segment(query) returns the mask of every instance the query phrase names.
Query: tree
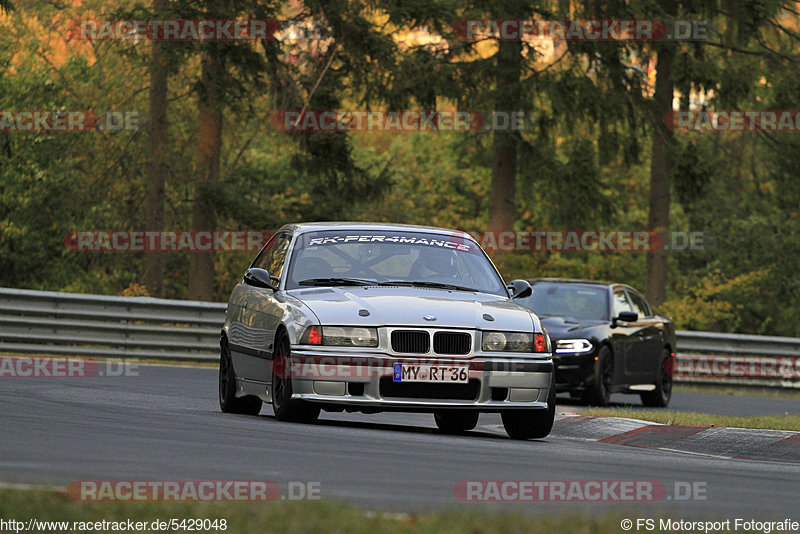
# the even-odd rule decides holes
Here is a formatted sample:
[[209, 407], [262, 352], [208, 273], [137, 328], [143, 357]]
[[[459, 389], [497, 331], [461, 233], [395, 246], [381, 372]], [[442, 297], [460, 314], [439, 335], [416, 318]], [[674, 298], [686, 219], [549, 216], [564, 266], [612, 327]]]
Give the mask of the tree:
[[[652, 132], [652, 148], [651, 157], [648, 224], [647, 229], [651, 232], [665, 233], [670, 227], [671, 176], [673, 171], [673, 164], [671, 136], [664, 122], [664, 117], [673, 110], [674, 87], [673, 72], [676, 46], [672, 43], [665, 43], [657, 48], [657, 59], [655, 89], [650, 117]], [[666, 299], [667, 275], [667, 251], [647, 251], [646, 272], [646, 293], [653, 306], [660, 306]], [[660, 6], [665, 14], [672, 17], [676, 15], [677, 6], [675, 0], [662, 0]]]
[[[493, 133], [492, 160], [492, 176], [489, 206], [489, 230], [494, 232], [513, 230], [516, 217], [516, 188], [519, 133], [498, 131]], [[519, 111], [523, 104], [520, 97], [520, 80], [522, 64], [522, 41], [500, 41], [496, 58], [496, 90], [495, 111], [512, 110]]]
[[[192, 228], [196, 230], [211, 231], [216, 229], [217, 215], [211, 192], [218, 183], [220, 175], [220, 157], [222, 137], [222, 106], [219, 88], [225, 80], [224, 60], [217, 48], [217, 43], [206, 43], [207, 48], [203, 54], [200, 93], [198, 97], [198, 108], [196, 180], [192, 213]], [[189, 298], [193, 300], [212, 300], [214, 286], [214, 253], [210, 251], [197, 251], [190, 256], [189, 275]]]
[[[148, 148], [149, 158], [146, 192], [145, 227], [149, 230], [164, 231], [165, 176], [168, 147], [167, 142], [167, 97], [168, 65], [163, 42], [157, 40], [152, 42], [150, 81], [150, 127]], [[144, 253], [143, 264], [143, 279], [150, 295], [159, 297], [163, 295], [164, 260], [163, 253], [153, 251]], [[153, 6], [156, 17], [161, 17], [168, 12], [169, 0], [153, 0]]]

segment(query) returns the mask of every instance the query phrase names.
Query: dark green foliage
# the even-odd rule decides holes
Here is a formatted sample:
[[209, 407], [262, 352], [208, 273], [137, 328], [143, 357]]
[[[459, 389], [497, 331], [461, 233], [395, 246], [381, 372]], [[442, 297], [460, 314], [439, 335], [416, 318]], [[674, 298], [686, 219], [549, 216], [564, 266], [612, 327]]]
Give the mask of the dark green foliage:
[[[314, 1], [288, 16], [319, 21], [330, 28], [332, 40], [313, 54], [301, 52], [291, 62], [281, 41], [214, 43], [229, 73], [221, 89], [225, 109], [220, 183], [203, 185], [199, 192], [214, 205], [221, 229], [273, 230], [288, 221], [337, 219], [382, 220], [486, 230], [493, 142], [492, 133], [281, 133], [269, 124], [274, 110], [397, 109], [527, 110], [533, 118], [525, 131], [510, 134], [518, 146], [517, 230], [645, 229], [651, 134], [662, 118], [652, 116], [650, 59], [658, 43], [612, 42], [569, 42], [557, 65], [548, 65], [528, 43], [505, 48], [524, 58], [517, 66], [507, 61], [519, 81], [497, 88], [498, 61], [477, 44], [455, 38], [453, 22], [466, 18], [663, 18], [673, 6], [681, 18], [712, 21], [712, 42], [677, 43], [674, 77], [681, 109], [800, 109], [798, 17], [781, 11], [778, 0], [615, 1], [466, 3], [449, 0]], [[672, 230], [705, 232], [705, 250], [670, 254], [670, 285], [665, 309], [684, 327], [799, 336], [800, 286], [796, 273], [800, 247], [800, 133], [674, 134]], [[119, 294], [142, 279], [141, 256], [133, 253], [74, 253], [63, 244], [69, 230], [141, 229], [144, 225], [144, 184], [147, 168], [145, 132], [71, 134], [0, 132], [0, 286]], [[72, 48], [62, 62], [23, 24], [53, 21], [66, 7], [36, 0], [16, 6], [0, 1], [8, 26], [0, 38], [0, 110], [48, 109], [147, 110], [148, 47], [122, 42], [94, 42], [91, 55]], [[197, 187], [195, 166], [199, 55], [209, 43], [177, 42], [166, 45], [171, 64], [166, 229], [188, 229]], [[644, 257], [635, 253], [513, 253], [497, 259], [507, 277], [556, 275], [623, 280], [643, 289]], [[253, 254], [245, 252], [216, 255], [215, 298], [223, 301]], [[239, 18], [284, 18], [286, 2], [231, 2], [224, 15]], [[170, 298], [186, 297], [187, 254], [167, 254], [165, 292]], [[102, 2], [90, 0], [77, 12], [106, 17], [148, 18], [151, 4], [143, 1], [109, 12]], [[211, 15], [208, 2], [172, 2], [170, 17], [193, 19]], [[396, 38], [421, 25], [444, 39], [436, 46], [408, 45]]]

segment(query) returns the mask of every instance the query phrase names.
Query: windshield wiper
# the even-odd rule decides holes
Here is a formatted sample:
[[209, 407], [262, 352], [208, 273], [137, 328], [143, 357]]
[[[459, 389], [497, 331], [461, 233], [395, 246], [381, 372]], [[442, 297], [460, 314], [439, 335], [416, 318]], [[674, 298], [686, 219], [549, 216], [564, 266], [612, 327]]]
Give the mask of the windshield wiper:
[[381, 282], [380, 285], [390, 285], [414, 287], [424, 287], [442, 289], [446, 289], [462, 291], [477, 292], [476, 289], [451, 284], [425, 281], [401, 281], [393, 281]]
[[297, 283], [298, 285], [307, 286], [365, 286], [378, 285], [377, 281], [357, 278], [340, 278], [332, 277], [330, 278], [315, 278], [303, 280]]

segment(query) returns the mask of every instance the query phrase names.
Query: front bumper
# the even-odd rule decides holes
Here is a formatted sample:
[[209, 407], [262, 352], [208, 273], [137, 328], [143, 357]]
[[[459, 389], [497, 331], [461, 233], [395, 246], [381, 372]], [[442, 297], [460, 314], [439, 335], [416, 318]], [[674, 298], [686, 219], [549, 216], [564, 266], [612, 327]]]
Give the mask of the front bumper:
[[[415, 356], [374, 353], [353, 353], [297, 346], [292, 348], [291, 356], [286, 366], [292, 379], [293, 399], [335, 406], [350, 410], [375, 411], [393, 410], [404, 411], [430, 411], [452, 408], [471, 408], [485, 413], [511, 409], [546, 409], [548, 396], [553, 382], [553, 363], [550, 354], [489, 356], [485, 355], [448, 357], [424, 355]], [[395, 363], [469, 366], [468, 383], [424, 382], [403, 383], [393, 381], [393, 367]]]
[[559, 392], [576, 391], [582, 391], [591, 386], [593, 382], [595, 349], [590, 352], [577, 354], [554, 354], [554, 360], [556, 389]]

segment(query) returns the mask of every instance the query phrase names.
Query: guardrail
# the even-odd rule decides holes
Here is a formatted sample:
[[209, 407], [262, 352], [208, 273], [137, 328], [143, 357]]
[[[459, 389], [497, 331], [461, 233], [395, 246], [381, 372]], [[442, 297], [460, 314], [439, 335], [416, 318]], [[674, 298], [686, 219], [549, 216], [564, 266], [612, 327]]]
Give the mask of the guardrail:
[[0, 351], [24, 354], [74, 355], [120, 358], [172, 358], [198, 360], [218, 359], [220, 329], [224, 321], [226, 304], [160, 299], [145, 297], [122, 297], [0, 288]]
[[[0, 352], [23, 354], [72, 355], [118, 358], [217, 360], [219, 356], [219, 335], [224, 319], [226, 305], [222, 303], [171, 300], [146, 297], [122, 297], [0, 288]], [[678, 353], [675, 379], [684, 382], [735, 384], [790, 388], [800, 388], [800, 338], [796, 338], [690, 331], [677, 331]]]
[[740, 385], [788, 388], [800, 388], [800, 338], [738, 334], [730, 334], [696, 331], [677, 331], [677, 364], [674, 377], [677, 381], [691, 383]]

